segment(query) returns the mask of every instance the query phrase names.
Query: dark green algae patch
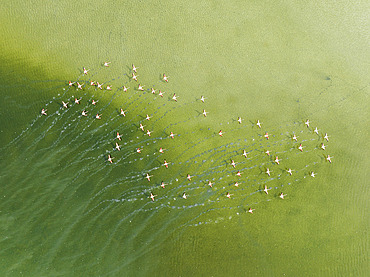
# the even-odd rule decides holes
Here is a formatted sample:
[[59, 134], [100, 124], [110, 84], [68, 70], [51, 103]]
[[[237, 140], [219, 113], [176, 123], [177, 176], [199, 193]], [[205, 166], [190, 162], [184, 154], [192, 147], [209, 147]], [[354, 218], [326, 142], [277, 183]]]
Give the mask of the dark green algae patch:
[[[182, 102], [180, 92], [178, 102], [172, 101], [172, 90], [166, 91], [166, 85], [154, 76], [153, 81], [145, 82], [145, 92], [136, 90], [138, 83], [129, 80], [130, 71], [120, 77], [107, 79], [98, 77], [100, 71], [110, 69], [98, 66], [85, 76], [79, 73], [71, 81], [79, 81], [83, 86], [82, 90], [68, 86], [68, 80], [44, 81], [40, 79], [24, 87], [25, 92], [29, 89], [35, 103], [28, 107], [27, 116], [19, 122], [30, 121], [3, 148], [13, 154], [3, 168], [2, 179], [13, 185], [6, 188], [7, 196], [3, 203], [6, 211], [12, 214], [5, 232], [11, 232], [18, 242], [15, 246], [10, 240], [3, 240], [4, 252], [11, 255], [12, 251], [21, 251], [23, 266], [36, 272], [42, 268], [41, 264], [51, 265], [59, 272], [67, 272], [73, 268], [85, 268], [84, 260], [89, 260], [92, 268], [108, 269], [113, 265], [115, 272], [121, 272], [137, 263], [144, 257], [160, 250], [167, 238], [180, 238], [191, 228], [229, 224], [231, 229], [244, 227], [248, 216], [266, 216], [265, 212], [280, 209], [283, 201], [286, 210], [296, 195], [302, 192], [322, 175], [321, 168], [331, 170], [319, 145], [324, 141], [321, 133], [317, 135], [302, 123], [307, 119], [290, 119], [274, 126], [264, 121], [261, 130], [255, 125], [259, 115], [244, 119], [240, 125], [235, 118], [214, 121], [210, 112], [206, 118], [202, 114], [203, 109], [212, 111], [212, 106], [197, 99]], [[117, 259], [108, 266], [95, 266], [90, 257]], [[89, 84], [92, 80], [111, 85], [113, 91], [101, 90]], [[138, 128], [141, 123], [154, 132], [150, 137]], [[150, 87], [167, 92], [163, 98], [150, 92]], [[120, 87], [127, 82], [131, 88], [126, 94]], [[15, 109], [20, 109], [23, 98], [13, 103]], [[291, 139], [294, 132], [299, 136], [298, 144]], [[309, 176], [311, 171], [319, 173], [315, 180]], [[296, 148], [301, 142], [305, 149], [302, 153]], [[47, 108], [48, 116], [41, 116], [40, 111]], [[264, 185], [271, 189], [267, 196], [263, 191]], [[281, 192], [287, 194], [287, 199], [281, 200], [279, 196]], [[62, 101], [69, 102], [67, 110], [62, 107]], [[122, 141], [116, 140], [117, 131], [122, 135]], [[111, 165], [107, 160], [108, 154], [114, 158]], [[28, 233], [31, 239], [26, 243], [23, 238]], [[82, 110], [89, 111], [86, 118], [81, 115]], [[127, 111], [125, 117], [120, 114], [120, 108]], [[168, 169], [163, 166], [164, 159], [170, 164]], [[293, 169], [292, 177], [285, 171], [289, 168]], [[265, 173], [268, 167], [272, 172], [271, 177]], [[281, 160], [279, 165], [274, 161], [277, 155]], [[156, 196], [153, 202], [149, 197], [151, 192]], [[73, 103], [75, 98], [81, 99], [80, 104]], [[150, 182], [145, 178], [146, 174], [152, 175]], [[147, 114], [153, 117], [148, 121], [144, 118]], [[98, 102], [95, 106], [91, 104], [92, 98]], [[96, 113], [101, 114], [101, 120], [95, 118]], [[265, 154], [266, 150], [271, 150], [271, 157]], [[249, 208], [255, 209], [254, 214], [248, 213]], [[175, 134], [174, 139], [169, 138], [171, 131]], [[115, 147], [115, 143], [120, 144], [120, 152]], [[268, 141], [264, 136], [267, 131], [270, 137]], [[45, 84], [37, 95], [40, 84]], [[248, 153], [247, 157], [242, 156], [243, 150]], [[235, 169], [231, 164], [233, 159], [236, 163]], [[159, 148], [165, 149], [163, 154], [159, 152]], [[116, 247], [124, 241], [124, 247]], [[162, 182], [166, 184], [165, 188], [160, 187]], [[94, 246], [86, 250], [86, 245]], [[60, 260], [64, 261], [62, 270]], [[217, 133], [223, 131], [222, 137]], [[239, 170], [242, 177], [237, 176]]]

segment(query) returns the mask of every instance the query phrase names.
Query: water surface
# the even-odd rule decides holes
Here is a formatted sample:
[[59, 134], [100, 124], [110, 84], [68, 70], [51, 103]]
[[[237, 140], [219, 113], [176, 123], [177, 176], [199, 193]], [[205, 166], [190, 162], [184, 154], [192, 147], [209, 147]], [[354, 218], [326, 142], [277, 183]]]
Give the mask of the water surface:
[[[368, 197], [366, 172], [368, 67], [358, 56], [364, 52], [363, 41], [355, 35], [363, 33], [360, 21], [349, 19], [349, 14], [362, 15], [360, 4], [350, 7], [336, 4], [334, 8], [342, 17], [332, 15], [330, 7], [293, 6], [282, 3], [273, 7], [266, 4], [238, 3], [228, 6], [172, 3], [158, 7], [154, 2], [123, 4], [112, 11], [108, 6], [85, 6], [82, 2], [69, 11], [65, 6], [35, 7], [24, 17], [27, 7], [13, 2], [5, 4], [9, 14], [1, 20], [9, 26], [1, 31], [8, 40], [2, 43], [1, 92], [1, 192], [1, 270], [6, 276], [33, 275], [154, 275], [158, 276], [189, 275], [239, 276], [250, 275], [365, 275], [366, 269], [368, 219], [365, 215]], [[138, 67], [139, 82], [145, 85], [145, 92], [136, 91], [137, 84], [129, 79], [132, 62]], [[112, 85], [112, 91], [101, 91], [87, 84], [92, 80]], [[87, 85], [80, 92], [66, 84], [76, 80]], [[121, 151], [114, 150], [116, 132], [122, 132]], [[140, 122], [154, 132], [150, 138], [137, 128]], [[166, 91], [164, 98], [150, 93], [150, 87]], [[352, 34], [350, 39], [341, 39], [338, 30]], [[168, 84], [160, 80], [163, 73], [170, 75]], [[85, 77], [81, 72], [83, 65], [91, 70]], [[119, 89], [123, 84], [130, 87], [128, 94]], [[126, 118], [119, 114], [120, 107], [128, 111]], [[61, 100], [71, 104], [68, 109], [62, 109]], [[106, 161], [108, 153], [114, 157], [113, 165]], [[113, 62], [108, 69], [102, 66], [104, 60]], [[87, 118], [80, 116], [83, 109], [90, 111]], [[48, 116], [39, 115], [42, 108], [48, 109]], [[299, 136], [297, 143], [290, 139], [294, 132]], [[170, 100], [174, 92], [179, 98], [178, 103]], [[303, 124], [308, 118], [312, 122], [309, 129]], [[296, 148], [301, 142], [305, 147], [302, 153]], [[277, 154], [281, 160], [279, 166], [273, 162]], [[274, 152], [270, 157], [264, 154], [267, 148]], [[324, 159], [329, 154], [333, 156], [331, 164]], [[170, 162], [168, 170], [163, 165], [164, 158]], [[286, 171], [287, 167], [295, 170], [291, 177]], [[146, 172], [153, 176], [149, 183], [145, 178]], [[263, 191], [265, 185], [271, 188], [267, 196]], [[79, 105], [73, 103], [75, 97], [82, 98]], [[148, 198], [151, 192], [156, 195], [155, 202]], [[54, 12], [52, 22], [48, 18], [50, 9]], [[96, 113], [102, 113], [101, 121], [94, 118]], [[177, 134], [173, 140], [168, 137], [171, 131]], [[322, 142], [328, 147], [325, 151], [319, 149]], [[199, 100], [201, 94], [207, 98], [204, 104]], [[323, 138], [325, 132], [330, 135], [328, 143]], [[166, 148], [165, 154], [158, 153], [159, 147]], [[273, 171], [270, 177], [265, 173], [267, 167]], [[144, 119], [147, 113], [153, 117], [149, 122]], [[256, 125], [257, 119], [263, 123], [261, 130]], [[206, 118], [201, 114], [204, 108], [209, 112]], [[281, 192], [288, 195], [283, 200], [278, 197]], [[91, 105], [91, 99], [99, 100], [96, 106]], [[248, 152], [248, 159], [242, 156], [243, 149]], [[235, 170], [230, 164], [232, 159], [237, 163]], [[266, 131], [271, 135], [269, 141], [264, 138]], [[142, 148], [142, 156], [135, 152], [138, 147]], [[313, 171], [317, 173], [315, 179], [308, 175]], [[168, 184], [164, 190], [160, 185], [162, 181]], [[316, 126], [319, 130], [319, 136], [312, 131]], [[206, 184], [210, 181], [214, 182], [212, 189]], [[255, 209], [253, 215], [247, 212], [249, 208]], [[236, 121], [240, 115], [242, 124]]]

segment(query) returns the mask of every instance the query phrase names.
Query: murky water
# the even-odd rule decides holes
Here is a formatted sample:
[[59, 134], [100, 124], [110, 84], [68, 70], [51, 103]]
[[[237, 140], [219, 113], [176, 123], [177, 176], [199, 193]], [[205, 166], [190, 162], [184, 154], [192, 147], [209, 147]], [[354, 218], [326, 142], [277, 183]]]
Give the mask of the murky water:
[[[302, 51], [300, 40], [291, 39], [289, 31], [280, 34], [293, 45], [287, 48], [283, 45], [275, 27], [271, 39], [254, 37], [251, 49], [240, 33], [255, 34], [238, 20], [225, 23], [210, 18], [223, 7], [208, 6], [209, 18], [204, 13], [202, 23], [211, 22], [224, 38], [231, 29], [236, 45], [223, 44], [213, 36], [200, 31], [198, 21], [168, 25], [168, 29], [189, 25], [195, 32], [184, 31], [182, 39], [171, 33], [155, 45], [156, 33], [144, 32], [145, 27], [158, 32], [157, 21], [151, 24], [145, 17], [135, 33], [123, 27], [127, 34], [117, 33], [117, 23], [110, 23], [112, 32], [94, 30], [103, 37], [99, 49], [77, 55], [80, 48], [76, 43], [73, 54], [47, 52], [47, 56], [56, 56], [53, 60], [47, 59], [32, 48], [18, 52], [17, 46], [4, 45], [1, 88], [1, 123], [2, 153], [0, 181], [2, 185], [1, 217], [1, 271], [8, 276], [28, 275], [133, 275], [178, 276], [197, 275], [231, 276], [240, 275], [327, 275], [346, 274], [364, 275], [367, 249], [366, 228], [368, 221], [366, 217], [367, 197], [365, 165], [366, 157], [366, 104], [368, 100], [368, 82], [358, 73], [321, 50], [322, 42], [310, 42], [308, 48], [295, 61], [291, 49]], [[266, 11], [252, 20], [250, 9], [259, 10], [258, 6], [249, 6], [248, 16], [239, 9], [238, 18], [250, 18], [251, 25], [268, 35], [268, 25], [254, 26], [274, 11]], [[195, 12], [190, 4], [181, 14], [175, 7], [171, 16], [164, 10], [165, 16], [183, 18]], [[28, 17], [34, 28], [41, 28], [41, 15]], [[118, 58], [118, 38], [125, 38], [123, 56]], [[84, 48], [93, 49], [90, 36], [82, 34]], [[143, 13], [156, 12], [159, 7], [139, 5]], [[49, 40], [60, 46], [61, 40], [53, 36], [40, 43], [41, 50]], [[138, 82], [132, 81], [132, 63], [138, 66]], [[273, 41], [283, 53], [283, 58], [268, 46]], [[126, 15], [132, 18], [134, 6], [127, 5]], [[74, 66], [68, 69], [59, 64], [62, 59]], [[312, 66], [314, 52], [322, 57]], [[198, 44], [188, 43], [186, 38], [197, 39]], [[251, 54], [241, 55], [240, 50], [244, 47]], [[164, 72], [169, 76], [168, 84], [162, 80]], [[334, 61], [342, 66], [329, 65], [324, 61]], [[86, 75], [81, 71], [84, 65], [90, 70]], [[109, 68], [102, 65], [104, 61], [111, 61]], [[285, 16], [284, 8], [274, 10]], [[103, 84], [101, 90], [90, 82]], [[95, 27], [106, 19], [99, 17]], [[166, 48], [164, 42], [177, 44]], [[20, 59], [12, 58], [15, 53], [20, 53]], [[138, 90], [138, 84], [144, 85], [143, 91]], [[201, 41], [201, 33], [209, 38]], [[228, 9], [224, 18], [232, 14]], [[175, 93], [179, 101], [171, 99]], [[76, 38], [73, 31], [70, 42]], [[47, 115], [40, 115], [45, 108]], [[20, 31], [19, 36], [28, 37]], [[309, 118], [310, 126], [304, 124]]]

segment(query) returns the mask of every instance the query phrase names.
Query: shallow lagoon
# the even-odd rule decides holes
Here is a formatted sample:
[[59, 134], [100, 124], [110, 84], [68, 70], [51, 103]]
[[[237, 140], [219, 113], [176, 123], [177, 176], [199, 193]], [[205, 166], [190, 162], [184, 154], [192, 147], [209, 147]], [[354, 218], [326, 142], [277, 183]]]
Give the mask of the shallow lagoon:
[[[363, 33], [361, 5], [347, 6], [293, 6], [282, 3], [273, 7], [263, 3], [235, 3], [229, 6], [214, 4], [195, 5], [174, 3], [158, 6], [150, 2], [123, 4], [112, 11], [110, 7], [80, 3], [70, 10], [66, 5], [31, 8], [12, 2], [5, 5], [12, 12], [2, 19], [2, 33], [6, 39], [2, 42], [1, 131], [2, 164], [1, 179], [3, 200], [1, 206], [1, 267], [4, 275], [103, 275], [154, 275], [159, 276], [188, 275], [239, 276], [252, 275], [366, 275], [367, 236], [366, 154], [361, 146], [366, 145], [368, 87], [365, 42], [361, 37]], [[179, 95], [178, 103], [132, 90], [136, 86], [128, 77], [132, 63], [138, 66], [139, 76], [146, 88], [155, 87]], [[66, 85], [69, 80], [96, 78], [113, 83], [113, 92], [101, 91], [86, 87], [80, 92], [72, 90]], [[173, 127], [178, 138], [176, 146], [168, 138], [162, 140], [171, 162], [168, 173], [155, 153], [156, 145]], [[303, 122], [307, 119], [330, 137], [326, 152], [334, 157], [332, 165], [326, 162], [318, 147], [323, 140], [305, 127]], [[150, 139], [133, 128], [147, 112], [154, 115], [150, 125], [154, 132]], [[116, 130], [123, 130], [128, 145], [118, 153], [114, 148]], [[81, 107], [102, 113], [102, 122], [80, 117]], [[262, 153], [268, 146], [283, 159], [278, 167]], [[138, 145], [151, 149], [142, 161], [136, 160], [132, 150]], [[295, 131], [307, 147], [303, 153], [298, 152], [290, 136]], [[66, 111], [60, 107], [61, 101], [73, 100], [75, 94], [82, 98], [80, 106], [73, 105]], [[287, 163], [298, 170], [292, 182], [284, 170]], [[235, 170], [243, 171], [239, 188], [233, 187]], [[128, 96], [116, 88], [126, 83], [131, 87]], [[119, 117], [118, 110], [127, 105], [128, 118]], [[148, 184], [143, 175], [152, 169], [154, 179]], [[165, 72], [171, 77], [168, 84], [162, 83], [159, 76]], [[109, 152], [116, 158], [112, 166], [104, 160]], [[158, 186], [166, 177], [171, 182], [165, 190]], [[100, 99], [94, 109], [88, 103], [93, 96]], [[40, 117], [40, 111], [47, 104], [49, 117]], [[267, 164], [273, 171], [271, 180], [264, 174]], [[82, 65], [92, 69], [88, 76], [82, 76]], [[147, 197], [151, 190], [158, 195], [154, 203]], [[242, 159], [241, 150], [248, 150], [250, 160]], [[261, 191], [265, 184], [272, 188], [268, 196]], [[208, 188], [206, 180], [215, 178], [214, 188]], [[261, 131], [254, 125], [257, 119], [264, 123]], [[238, 167], [234, 170], [229, 163], [234, 156]], [[307, 176], [311, 169], [318, 173], [315, 179]], [[280, 200], [277, 194], [284, 189], [286, 199]], [[268, 141], [263, 138], [265, 130], [273, 136]], [[186, 175], [195, 172], [192, 182], [187, 182]], [[102, 67], [101, 62], [112, 61], [110, 68]], [[205, 119], [201, 114], [203, 107], [210, 113]], [[235, 121], [239, 115], [245, 120], [240, 125]], [[221, 128], [224, 132], [223, 140], [216, 134]], [[186, 200], [181, 197], [184, 190], [190, 196]], [[229, 191], [234, 195], [230, 200], [224, 195]], [[207, 98], [204, 104], [199, 101], [201, 94]], [[253, 215], [245, 212], [250, 207], [255, 209]]]

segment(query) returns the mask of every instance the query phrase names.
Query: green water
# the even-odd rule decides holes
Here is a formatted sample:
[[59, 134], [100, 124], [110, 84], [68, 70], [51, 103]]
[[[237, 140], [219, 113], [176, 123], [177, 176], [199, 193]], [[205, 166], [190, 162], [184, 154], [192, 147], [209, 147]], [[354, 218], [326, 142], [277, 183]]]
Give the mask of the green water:
[[[368, 271], [368, 191], [367, 187], [369, 60], [366, 3], [291, 4], [283, 1], [275, 2], [233, 1], [223, 4], [213, 1], [139, 1], [91, 3], [87, 1], [64, 3], [47, 2], [27, 4], [8, 1], [3, 7], [1, 19], [1, 133], [0, 271], [3, 276], [292, 276], [365, 276]], [[92, 80], [112, 85], [112, 91], [100, 90], [87, 83]], [[130, 80], [132, 62], [138, 67], [139, 82]], [[140, 122], [154, 132], [150, 138], [137, 128]], [[85, 84], [82, 91], [68, 85], [68, 80]], [[150, 87], [166, 92], [163, 98], [150, 93]], [[160, 80], [163, 72], [170, 76], [168, 84]], [[145, 92], [134, 90], [139, 83], [145, 85]], [[61, 101], [71, 103], [68, 109], [61, 108]], [[126, 93], [119, 89], [123, 84], [131, 88]], [[83, 65], [91, 71], [86, 75], [81, 74]], [[119, 114], [120, 107], [127, 111], [126, 118]], [[179, 102], [170, 100], [174, 92], [178, 96]], [[122, 142], [115, 138], [116, 132], [122, 133]], [[281, 160], [279, 166], [273, 162], [277, 154]], [[39, 115], [42, 108], [47, 108], [47, 116]], [[104, 61], [112, 61], [108, 68], [101, 66]], [[121, 145], [121, 152], [114, 149], [116, 141]], [[112, 165], [107, 161], [108, 153], [114, 158]], [[324, 159], [329, 154], [333, 156], [331, 164]], [[298, 134], [298, 143], [291, 139], [293, 133]], [[80, 116], [83, 109], [88, 110], [88, 117]], [[165, 158], [170, 164], [168, 169], [162, 166]], [[149, 183], [145, 178], [146, 172], [153, 176]], [[267, 196], [263, 191], [265, 185], [271, 188]], [[82, 98], [79, 105], [73, 103], [75, 97]], [[102, 114], [102, 120], [93, 118], [97, 112]], [[151, 192], [156, 195], [155, 202], [148, 198]], [[263, 122], [261, 130], [256, 125], [257, 119]], [[309, 129], [303, 124], [308, 118], [311, 124]], [[301, 142], [304, 148], [302, 153], [296, 148]], [[171, 131], [177, 134], [173, 140], [168, 137]], [[267, 167], [272, 170], [270, 178], [265, 172]], [[271, 135], [268, 141], [263, 136], [266, 131]], [[327, 147], [325, 151], [319, 148], [323, 141]], [[96, 106], [91, 105], [91, 99], [99, 100]], [[153, 117], [149, 122], [145, 120], [146, 113]], [[278, 198], [281, 192], [287, 195], [284, 200]], [[263, 153], [268, 149], [273, 153], [270, 157]], [[242, 156], [243, 149], [248, 152], [248, 159]], [[232, 159], [237, 163], [235, 170], [230, 164]], [[164, 154], [158, 152], [159, 146], [166, 149]], [[329, 141], [322, 139], [325, 133], [329, 134]], [[317, 173], [315, 179], [308, 175], [313, 171]], [[312, 131], [316, 126], [319, 130], [319, 136]], [[204, 108], [208, 113], [206, 118], [201, 114]], [[194, 176], [190, 182], [186, 178], [187, 174]], [[162, 181], [168, 184], [164, 189], [160, 187]], [[292, 177], [285, 171], [293, 168]], [[207, 185], [208, 181], [214, 182], [212, 189]], [[253, 214], [246, 212], [250, 208], [255, 209]], [[204, 94], [205, 104], [199, 100]], [[143, 153], [135, 153], [139, 146]], [[236, 121], [240, 115], [242, 124]], [[235, 175], [240, 169], [241, 177]]]

